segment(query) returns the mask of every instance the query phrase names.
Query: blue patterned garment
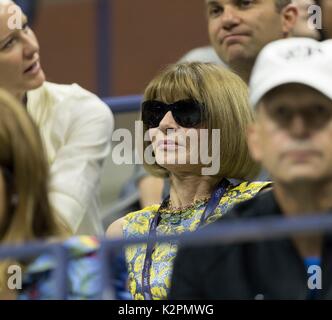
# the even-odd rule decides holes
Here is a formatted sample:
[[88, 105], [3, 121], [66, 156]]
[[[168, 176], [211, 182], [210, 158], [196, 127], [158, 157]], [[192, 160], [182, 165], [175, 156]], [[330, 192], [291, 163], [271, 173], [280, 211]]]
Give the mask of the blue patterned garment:
[[[96, 238], [88, 236], [79, 236], [68, 239], [63, 245], [67, 248], [69, 255], [68, 274], [68, 299], [74, 300], [83, 299], [97, 299], [100, 297], [101, 283], [101, 266], [99, 262], [97, 254], [99, 247], [99, 243]], [[56, 261], [53, 255], [49, 254], [43, 254], [36, 258], [26, 269], [24, 274], [22, 290], [18, 291], [18, 300], [47, 300], [55, 298], [55, 284], [52, 276], [56, 266]], [[116, 296], [120, 299], [127, 299], [130, 297], [126, 288], [126, 283], [127, 273], [125, 265], [119, 257], [115, 263], [117, 271], [117, 278], [115, 281]], [[107, 281], [105, 278], [103, 281]]]
[[[150, 283], [153, 300], [166, 299], [169, 291], [173, 264], [177, 250], [177, 243], [173, 242], [157, 244], [152, 256], [152, 263], [150, 271]], [[172, 212], [165, 210], [161, 213], [161, 220], [157, 228], [157, 235], [169, 235], [180, 234], [186, 231], [195, 231], [200, 223], [200, 219], [206, 206], [206, 202], [200, 202], [185, 210]], [[267, 187], [272, 186], [270, 182], [245, 182], [235, 186], [230, 184], [213, 214], [207, 220], [207, 224], [214, 222], [236, 204], [243, 201], [248, 200], [255, 196], [259, 191]], [[134, 299], [139, 300], [144, 299], [142, 288], [142, 273], [146, 250], [146, 244], [126, 247], [126, 258], [128, 266], [129, 280], [129, 289]], [[130, 238], [148, 235], [151, 221], [159, 209], [159, 205], [153, 205], [142, 210], [128, 214], [125, 218], [123, 230], [124, 237], [128, 239]]]

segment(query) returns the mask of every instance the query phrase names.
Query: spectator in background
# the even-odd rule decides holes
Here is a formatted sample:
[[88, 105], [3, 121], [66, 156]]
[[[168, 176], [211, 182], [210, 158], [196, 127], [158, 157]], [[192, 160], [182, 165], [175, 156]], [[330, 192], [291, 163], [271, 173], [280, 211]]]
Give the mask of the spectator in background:
[[[298, 18], [293, 29], [290, 34], [291, 36], [296, 37], [307, 37], [317, 39], [320, 37], [318, 30], [315, 29], [314, 26], [310, 26], [309, 21], [309, 15], [308, 10], [311, 5], [315, 4], [314, 0], [293, 0], [293, 4], [297, 7], [298, 11]], [[179, 62], [207, 62], [214, 63], [220, 65], [225, 65], [217, 54], [212, 46], [208, 46], [196, 48], [191, 50], [182, 57]]]
[[0, 0], [0, 87], [5, 88], [20, 101], [38, 126], [46, 151], [51, 174], [50, 195], [51, 204], [57, 214], [67, 222], [74, 233], [81, 234], [103, 234], [104, 232], [99, 215], [99, 211], [97, 203], [100, 174], [103, 162], [110, 152], [110, 140], [113, 127], [113, 117], [108, 107], [97, 97], [76, 84], [68, 85], [62, 85], [46, 82], [40, 59], [40, 54], [38, 42], [33, 32], [30, 28], [26, 16], [22, 15], [22, 29], [9, 29], [8, 20], [12, 15], [10, 7], [16, 5], [10, 0]]
[[220, 58], [248, 84], [251, 71], [257, 56], [262, 48], [271, 41], [284, 38], [291, 36], [292, 32], [297, 20], [298, 11], [296, 6], [292, 5], [290, 0], [266, 0], [262, 1], [224, 0], [205, 0], [208, 20], [208, 30], [211, 43]]
[[[225, 218], [229, 221], [247, 221], [251, 218], [265, 218], [282, 216], [291, 218], [313, 214], [327, 214], [332, 209], [332, 94], [330, 85], [332, 81], [332, 41], [319, 42], [312, 39], [294, 38], [274, 42], [266, 46], [258, 57], [250, 83], [251, 102], [256, 112], [256, 122], [249, 126], [248, 135], [249, 148], [254, 159], [262, 163], [273, 179], [274, 183], [273, 189], [235, 207]], [[170, 298], [177, 299], [332, 299], [332, 279], [330, 275], [332, 267], [332, 235], [317, 233], [295, 235], [287, 239], [277, 239], [226, 245], [202, 246], [198, 248], [184, 248], [179, 251], [174, 268]]]
[[[308, 10], [310, 6], [315, 4], [315, 0], [293, 0], [293, 4], [297, 7], [298, 11], [298, 18], [296, 22], [294, 27], [290, 33], [290, 36], [297, 37], [307, 37], [319, 40], [319, 32], [315, 29], [313, 25], [310, 27], [309, 18], [309, 14]], [[208, 62], [217, 64], [221, 65], [225, 65], [212, 46], [206, 46], [197, 48], [191, 50], [182, 57], [179, 62]]]
[[[145, 91], [142, 107], [142, 117], [145, 133], [149, 134], [153, 142], [144, 142], [144, 150], [152, 146], [156, 162], [149, 165], [144, 157], [145, 166], [150, 173], [161, 178], [170, 177], [170, 197], [165, 198], [161, 205], [157, 204], [147, 207], [140, 211], [131, 213], [113, 223], [108, 230], [109, 237], [123, 237], [127, 239], [139, 236], [151, 236], [155, 234], [180, 234], [186, 231], [193, 231], [203, 225], [211, 223], [222, 216], [234, 204], [253, 197], [264, 188], [271, 184], [267, 182], [245, 182], [234, 185], [227, 178], [242, 179], [254, 176], [259, 169], [249, 156], [245, 139], [245, 128], [252, 120], [252, 114], [248, 104], [248, 94], [246, 85], [239, 77], [226, 69], [212, 64], [196, 63], [172, 65], [151, 81]], [[133, 246], [126, 249], [126, 254], [129, 272], [129, 287], [134, 299], [165, 299], [168, 294], [173, 261], [177, 251], [176, 243], [158, 244], [150, 244], [148, 248], [144, 245]], [[216, 151], [219, 170], [214, 174], [201, 174], [204, 167], [201, 156], [196, 164], [190, 161], [192, 153], [202, 155], [212, 148], [212, 129], [219, 129], [220, 137], [213, 146]], [[203, 139], [202, 132], [198, 129], [209, 129], [209, 140], [203, 143], [199, 142], [200, 146], [183, 142], [188, 140], [187, 134], [194, 131]], [[185, 162], [179, 163], [179, 160], [185, 158]], [[173, 155], [175, 162], [171, 161]]]

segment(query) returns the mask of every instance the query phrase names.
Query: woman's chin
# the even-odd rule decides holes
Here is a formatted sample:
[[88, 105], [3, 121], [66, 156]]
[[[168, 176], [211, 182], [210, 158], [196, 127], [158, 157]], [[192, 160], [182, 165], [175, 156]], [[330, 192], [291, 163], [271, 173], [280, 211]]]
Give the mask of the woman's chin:
[[31, 79], [27, 84], [26, 82], [25, 90], [27, 91], [36, 89], [42, 86], [46, 79], [43, 71], [42, 71], [33, 79]]

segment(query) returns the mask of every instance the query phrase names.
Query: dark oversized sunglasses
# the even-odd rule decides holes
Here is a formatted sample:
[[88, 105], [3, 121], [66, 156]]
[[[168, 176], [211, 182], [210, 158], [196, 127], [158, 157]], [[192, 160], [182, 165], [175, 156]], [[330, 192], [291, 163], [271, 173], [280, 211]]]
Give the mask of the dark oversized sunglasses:
[[167, 113], [167, 112], [171, 111], [174, 119], [180, 126], [187, 128], [192, 128], [197, 126], [204, 121], [203, 116], [203, 105], [196, 100], [192, 99], [186, 99], [184, 100], [180, 100], [172, 104], [168, 104], [155, 100], [148, 100], [142, 103], [142, 119], [144, 124], [149, 128], [154, 128], [158, 127], [161, 121]]

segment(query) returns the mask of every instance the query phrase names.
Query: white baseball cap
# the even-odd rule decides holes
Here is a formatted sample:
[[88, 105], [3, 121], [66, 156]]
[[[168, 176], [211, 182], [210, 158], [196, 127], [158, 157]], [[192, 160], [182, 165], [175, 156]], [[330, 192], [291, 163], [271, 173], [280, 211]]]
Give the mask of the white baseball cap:
[[319, 91], [332, 100], [332, 40], [321, 42], [308, 38], [290, 38], [272, 42], [265, 47], [263, 49], [258, 56], [252, 72], [249, 85], [250, 89], [250, 99], [251, 105], [255, 108], [266, 93], [281, 85], [289, 83], [300, 83], [311, 87]]

